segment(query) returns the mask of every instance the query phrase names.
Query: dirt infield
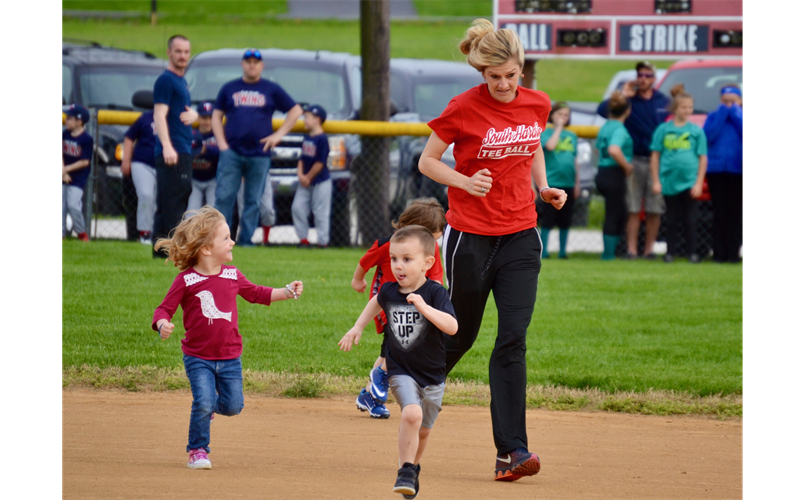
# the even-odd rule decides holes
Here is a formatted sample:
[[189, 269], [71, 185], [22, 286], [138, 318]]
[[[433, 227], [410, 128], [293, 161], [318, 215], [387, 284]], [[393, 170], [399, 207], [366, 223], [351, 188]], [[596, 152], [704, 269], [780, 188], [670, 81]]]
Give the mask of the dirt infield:
[[[391, 491], [398, 468], [396, 434], [400, 411], [395, 404], [390, 420], [376, 421], [357, 411], [351, 398], [305, 400], [246, 396], [246, 406], [239, 417], [217, 417], [212, 425], [212, 471], [187, 469], [186, 444], [191, 398], [190, 392], [130, 393], [107, 391], [63, 390], [63, 499], [215, 499], [402, 498]], [[494, 451], [488, 407], [446, 406], [439, 416], [422, 462], [420, 499], [603, 498], [742, 498], [742, 420], [721, 421], [692, 417], [667, 417], [528, 410], [529, 447], [540, 455], [543, 470], [537, 476], [510, 483], [493, 482]]]

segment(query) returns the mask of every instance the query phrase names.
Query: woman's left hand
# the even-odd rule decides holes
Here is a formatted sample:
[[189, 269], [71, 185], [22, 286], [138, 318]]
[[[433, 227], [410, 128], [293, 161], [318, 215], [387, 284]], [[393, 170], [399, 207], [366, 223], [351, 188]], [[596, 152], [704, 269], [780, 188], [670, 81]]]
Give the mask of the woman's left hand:
[[703, 187], [701, 183], [695, 183], [690, 192], [691, 198], [698, 198], [702, 195]]
[[557, 210], [560, 210], [564, 205], [567, 199], [567, 193], [563, 190], [555, 188], [548, 188], [540, 193], [540, 196], [544, 202], [549, 203]]

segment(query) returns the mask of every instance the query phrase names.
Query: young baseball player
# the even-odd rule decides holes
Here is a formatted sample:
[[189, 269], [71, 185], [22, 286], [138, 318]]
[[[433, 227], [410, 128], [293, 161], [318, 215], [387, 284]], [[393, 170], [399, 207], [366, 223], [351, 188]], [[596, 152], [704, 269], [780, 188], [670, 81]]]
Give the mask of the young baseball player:
[[312, 210], [317, 234], [317, 246], [324, 248], [328, 246], [330, 234], [330, 221], [332, 190], [332, 182], [327, 164], [330, 149], [327, 136], [321, 127], [327, 116], [326, 110], [318, 105], [311, 105], [305, 109], [303, 117], [305, 128], [308, 132], [303, 139], [302, 148], [302, 154], [298, 162], [297, 173], [299, 183], [297, 187], [292, 206], [293, 224], [301, 245], [306, 246], [310, 244], [307, 237], [309, 228], [308, 218]]
[[155, 244], [155, 250], [167, 249], [169, 260], [182, 271], [178, 274], [166, 296], [154, 313], [152, 327], [166, 340], [176, 328], [171, 320], [178, 307], [182, 306], [185, 337], [182, 341], [183, 361], [193, 395], [188, 444], [186, 450], [189, 454], [188, 467], [192, 469], [210, 469], [210, 423], [215, 413], [228, 416], [238, 415], [244, 406], [241, 363], [242, 339], [238, 328], [237, 295], [250, 302], [269, 305], [273, 302], [299, 297], [303, 292], [303, 282], [295, 281], [282, 288], [273, 288], [252, 284], [236, 267], [224, 265], [233, 260], [232, 249], [235, 245], [223, 214], [211, 207], [205, 206], [181, 222], [172, 233], [172, 237], [159, 239]]
[[459, 327], [446, 289], [440, 284], [427, 278], [426, 273], [434, 265], [436, 242], [429, 230], [423, 226], [411, 225], [399, 229], [392, 235], [389, 250], [391, 266], [397, 283], [385, 283], [376, 296], [371, 299], [354, 325], [339, 342], [340, 350], [347, 351], [359, 343], [363, 330], [382, 310], [388, 321], [385, 327], [389, 337], [386, 354], [390, 389], [401, 408], [401, 420], [398, 438], [399, 460], [401, 464], [393, 490], [408, 499], [415, 498], [419, 491], [420, 461], [436, 418], [441, 409], [445, 378], [445, 334], [454, 335]]
[[219, 156], [219, 151], [216, 140], [212, 130], [212, 121], [213, 103], [209, 101], [202, 101], [197, 108], [199, 125], [198, 129], [193, 131], [193, 140], [191, 144], [191, 152], [193, 156], [192, 189], [188, 204], [188, 211], [195, 211], [205, 205], [215, 206], [216, 175]]
[[67, 215], [69, 214], [73, 222], [72, 230], [77, 234], [79, 239], [86, 242], [90, 241], [85, 226], [82, 200], [85, 185], [90, 173], [90, 162], [93, 150], [93, 140], [90, 135], [85, 132], [84, 127], [89, 120], [89, 111], [81, 105], [73, 104], [66, 111], [65, 129], [62, 138], [63, 164], [63, 239], [69, 235], [67, 228]]
[[[386, 319], [384, 312], [380, 312], [374, 319], [377, 334], [384, 333], [380, 354], [373, 365], [366, 388], [362, 389], [356, 400], [356, 404], [359, 410], [368, 412], [372, 418], [386, 419], [390, 414], [384, 404], [388, 396], [388, 377], [385, 361], [385, 354], [388, 337], [384, 330]], [[375, 241], [375, 242], [361, 259], [354, 273], [351, 285], [355, 291], [363, 294], [367, 286], [365, 274], [374, 266], [375, 270], [370, 291], [370, 299], [375, 297], [383, 283], [396, 282], [391, 267], [389, 253], [390, 236]], [[419, 198], [412, 201], [392, 226], [396, 229], [415, 224], [426, 227], [436, 240], [441, 239], [446, 223], [444, 209], [435, 198]], [[443, 271], [440, 250], [437, 244], [434, 264], [425, 275], [434, 282], [443, 283]]]

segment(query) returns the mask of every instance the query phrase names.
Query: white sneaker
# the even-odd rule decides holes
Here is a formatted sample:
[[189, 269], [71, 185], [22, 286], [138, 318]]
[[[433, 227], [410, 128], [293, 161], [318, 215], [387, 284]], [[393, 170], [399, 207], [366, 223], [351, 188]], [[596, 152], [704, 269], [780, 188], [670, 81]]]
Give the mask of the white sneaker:
[[208, 457], [206, 451], [202, 448], [190, 450], [189, 455], [188, 464], [188, 468], [195, 469], [211, 469], [211, 463]]

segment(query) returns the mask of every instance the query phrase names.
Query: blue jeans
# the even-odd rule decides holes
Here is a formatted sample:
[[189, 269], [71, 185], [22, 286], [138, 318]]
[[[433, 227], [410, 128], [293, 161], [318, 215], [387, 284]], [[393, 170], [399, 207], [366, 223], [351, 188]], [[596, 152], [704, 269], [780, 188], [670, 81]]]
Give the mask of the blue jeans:
[[216, 177], [215, 208], [225, 215], [227, 223], [231, 227], [233, 210], [239, 186], [242, 178], [244, 182], [244, 203], [236, 243], [242, 246], [254, 246], [251, 240], [259, 221], [259, 203], [262, 196], [270, 166], [270, 156], [257, 156], [253, 157], [243, 156], [230, 149], [220, 152], [218, 167]]
[[186, 373], [190, 383], [193, 396], [187, 450], [202, 448], [209, 454], [210, 430], [210, 419], [213, 412], [221, 415], [232, 416], [239, 414], [244, 406], [242, 383], [242, 367], [240, 357], [229, 360], [222, 360], [210, 361], [184, 354], [183, 357]]

